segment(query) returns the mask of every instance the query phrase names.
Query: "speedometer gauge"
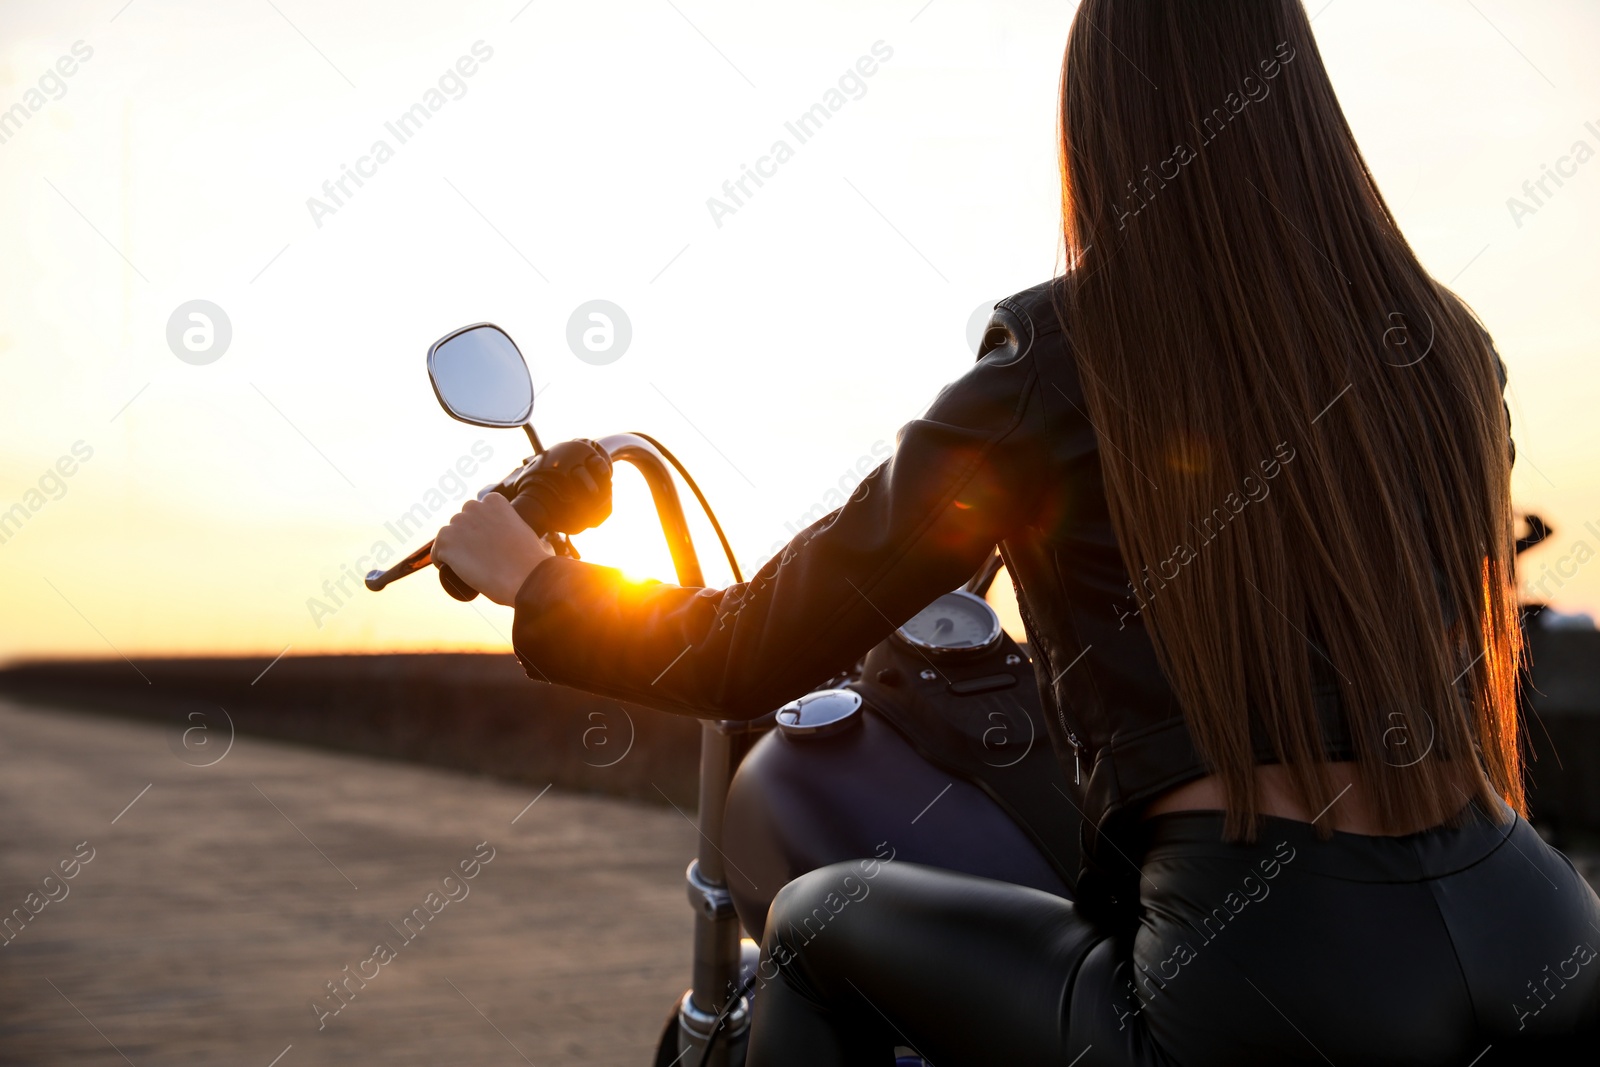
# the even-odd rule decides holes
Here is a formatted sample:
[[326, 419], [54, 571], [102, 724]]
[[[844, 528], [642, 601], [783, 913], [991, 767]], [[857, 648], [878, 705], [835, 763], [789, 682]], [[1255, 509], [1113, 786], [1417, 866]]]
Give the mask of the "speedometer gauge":
[[982, 599], [962, 589], [941, 596], [897, 630], [896, 635], [901, 641], [927, 654], [954, 655], [983, 651], [993, 647], [1001, 638], [1001, 623], [995, 611]]

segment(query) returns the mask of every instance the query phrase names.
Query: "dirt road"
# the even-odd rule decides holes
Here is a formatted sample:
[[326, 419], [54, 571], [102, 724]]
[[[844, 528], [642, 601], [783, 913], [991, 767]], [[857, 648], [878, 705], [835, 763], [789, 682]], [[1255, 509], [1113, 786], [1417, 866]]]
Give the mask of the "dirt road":
[[516, 787], [470, 776], [238, 737], [211, 767], [157, 726], [0, 701], [0, 915], [13, 916], [0, 945], [0, 1065], [246, 1065], [281, 1067], [372, 1062], [394, 1065], [647, 1064], [661, 1023], [688, 981], [690, 914], [681, 885], [696, 831], [674, 810]]

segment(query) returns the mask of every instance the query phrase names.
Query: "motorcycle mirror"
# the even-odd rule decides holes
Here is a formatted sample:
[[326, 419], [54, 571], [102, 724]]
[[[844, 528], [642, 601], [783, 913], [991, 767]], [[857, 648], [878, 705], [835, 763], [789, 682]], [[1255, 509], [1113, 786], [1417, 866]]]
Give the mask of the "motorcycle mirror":
[[458, 420], [478, 426], [505, 428], [524, 427], [530, 422], [535, 393], [526, 362], [511, 337], [494, 324], [482, 323], [458, 329], [433, 344], [427, 358], [429, 376], [437, 398], [446, 412]]

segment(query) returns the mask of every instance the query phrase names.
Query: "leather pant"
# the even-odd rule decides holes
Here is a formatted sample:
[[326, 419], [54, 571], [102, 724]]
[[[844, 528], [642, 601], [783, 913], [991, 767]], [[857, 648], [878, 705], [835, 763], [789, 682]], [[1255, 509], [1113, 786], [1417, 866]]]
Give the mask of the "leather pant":
[[1465, 824], [1397, 838], [1344, 834], [1320, 842], [1306, 823], [1267, 817], [1255, 844], [1223, 844], [1221, 813], [1181, 811], [1148, 820], [1136, 921], [1120, 934], [1089, 922], [1071, 901], [1033, 889], [904, 862], [837, 864], [808, 873], [784, 887], [771, 907], [754, 999], [749, 1067], [889, 1065], [894, 1045], [910, 1046], [936, 1067], [968, 1065], [1321, 1064], [1469, 1064], [1592, 1062], [1600, 994], [1600, 900], [1563, 856], [1505, 808], [1503, 825], [1474, 809]]

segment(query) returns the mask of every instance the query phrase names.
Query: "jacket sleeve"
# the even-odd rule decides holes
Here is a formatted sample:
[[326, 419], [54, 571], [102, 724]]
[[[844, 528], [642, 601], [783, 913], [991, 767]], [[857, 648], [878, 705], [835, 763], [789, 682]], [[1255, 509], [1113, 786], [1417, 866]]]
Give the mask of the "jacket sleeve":
[[749, 719], [765, 714], [851, 666], [862, 654], [939, 595], [962, 585], [999, 541], [1030, 520], [1038, 429], [1023, 430], [1040, 403], [1037, 376], [1031, 357], [1006, 361], [987, 356], [938, 396], [926, 414], [901, 429], [894, 454], [863, 480], [846, 504], [802, 532], [747, 582], [716, 590], [629, 581], [614, 569], [559, 557], [547, 559], [532, 572], [516, 597], [513, 645], [528, 676], [669, 711], [710, 718]]

